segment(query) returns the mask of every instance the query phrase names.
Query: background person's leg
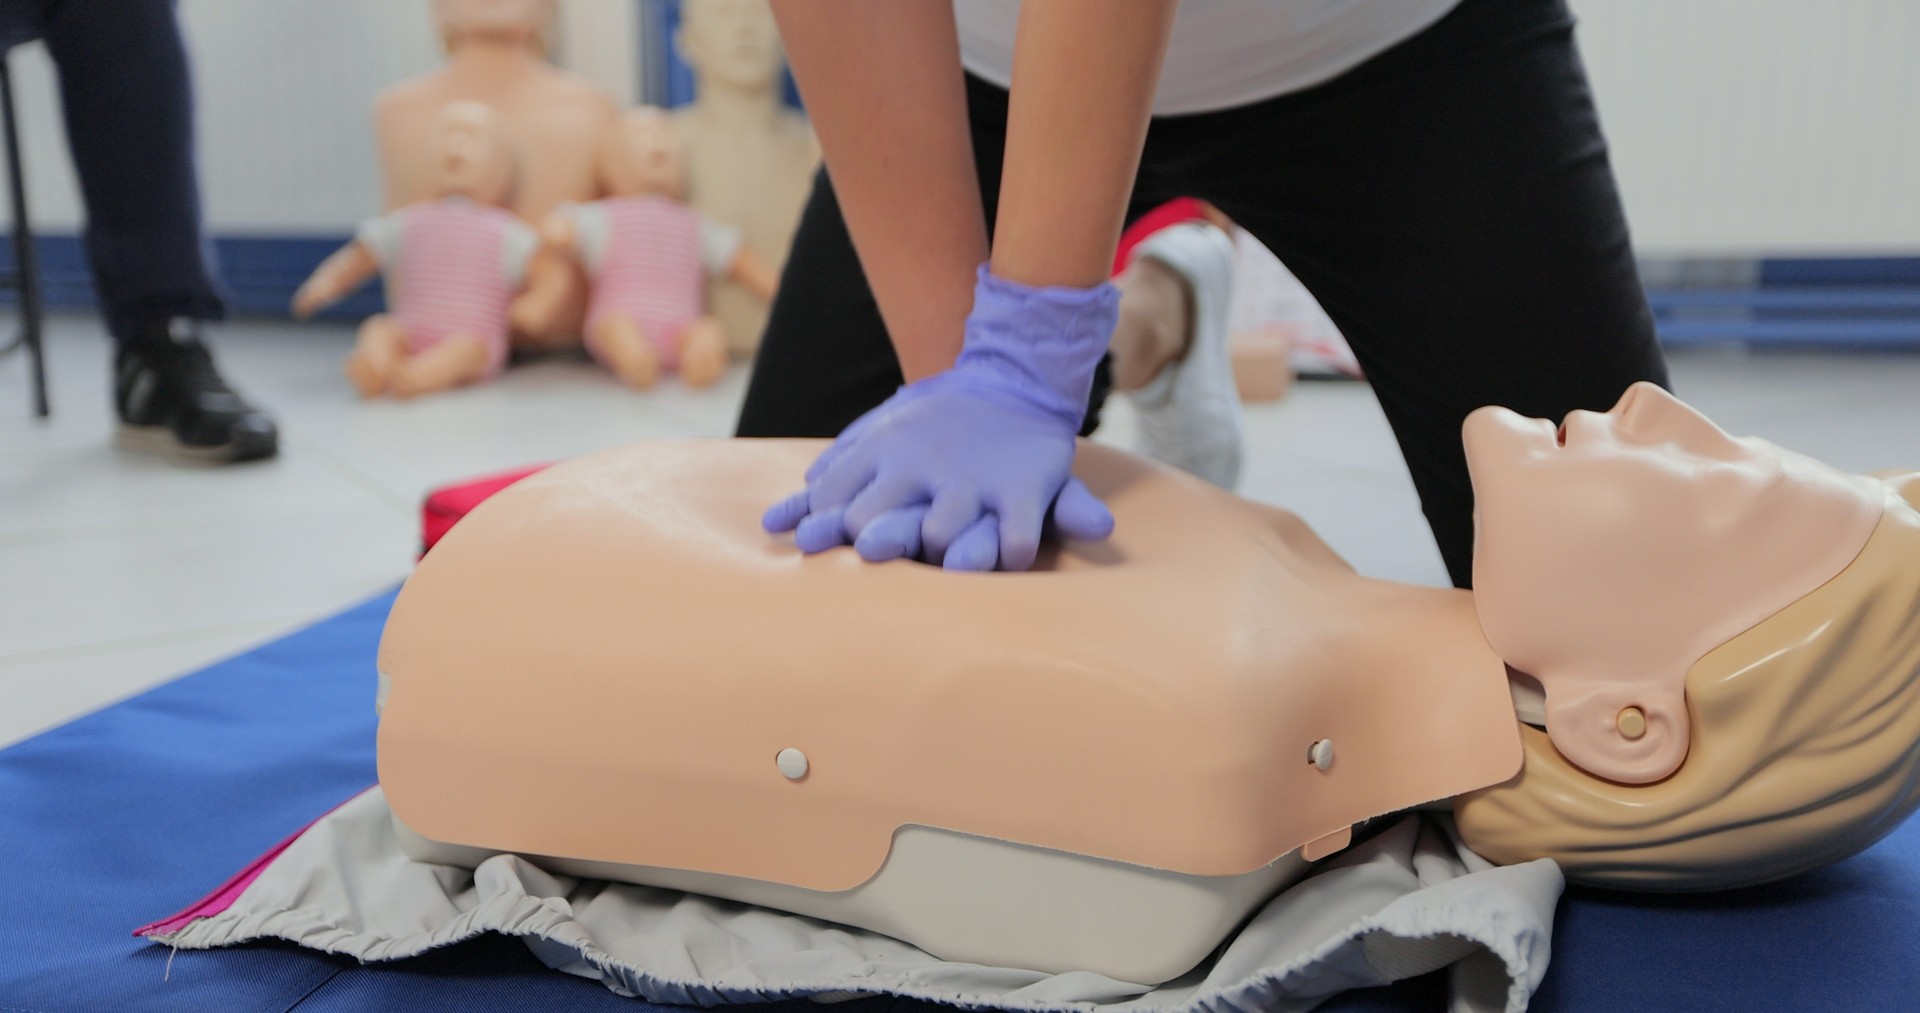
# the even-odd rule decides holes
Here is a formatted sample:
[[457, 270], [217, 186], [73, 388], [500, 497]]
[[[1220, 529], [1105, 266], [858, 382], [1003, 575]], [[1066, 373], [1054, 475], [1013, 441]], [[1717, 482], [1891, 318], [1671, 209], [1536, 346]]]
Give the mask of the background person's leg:
[[171, 0], [61, 0], [46, 5], [41, 32], [58, 70], [66, 130], [87, 213], [85, 248], [109, 332], [116, 339], [115, 398], [125, 445], [213, 461], [250, 460], [277, 453], [277, 431], [272, 421], [235, 394], [218, 374], [195, 324], [223, 314], [204, 237], [194, 156], [191, 84], [186, 54]]
[[67, 134], [87, 213], [85, 245], [110, 332], [119, 340], [132, 338], [141, 326], [173, 316], [214, 320], [223, 312], [202, 233], [200, 197], [194, 157], [191, 83], [185, 50], [170, 0], [64, 0], [50, 5], [43, 27], [44, 40], [57, 66]]
[[1466, 413], [1494, 403], [1555, 420], [1574, 408], [1605, 409], [1635, 380], [1667, 381], [1593, 104], [1562, 0], [1469, 0], [1424, 33], [1327, 85], [1242, 109], [1157, 124], [1148, 141], [1148, 161], [1213, 203], [1270, 247], [1313, 293], [1351, 343], [1398, 439], [1454, 583], [1470, 583], [1473, 503], [1459, 431]]

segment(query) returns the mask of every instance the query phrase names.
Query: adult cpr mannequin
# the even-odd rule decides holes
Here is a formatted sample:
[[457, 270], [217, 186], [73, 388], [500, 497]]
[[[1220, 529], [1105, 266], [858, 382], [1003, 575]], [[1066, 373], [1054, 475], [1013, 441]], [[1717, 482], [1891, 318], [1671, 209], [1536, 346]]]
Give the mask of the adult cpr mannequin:
[[[582, 78], [554, 67], [545, 57], [543, 34], [552, 17], [552, 0], [433, 0], [433, 13], [448, 57], [444, 67], [387, 88], [377, 99], [374, 112], [386, 206], [389, 210], [424, 200], [434, 187], [429, 125], [439, 110], [454, 100], [479, 102], [493, 108], [518, 162], [516, 183], [507, 205], [534, 226], [562, 202], [591, 200], [600, 196], [594, 168], [598, 139], [619, 108], [616, 100]], [[541, 256], [532, 265], [533, 274], [557, 273], [568, 297], [553, 302], [547, 318], [516, 317], [516, 342], [535, 346], [577, 343], [585, 309], [585, 283], [563, 258]]]
[[[741, 228], [748, 248], [777, 268], [783, 263], [821, 156], [806, 119], [785, 106], [782, 95], [783, 52], [767, 0], [684, 0], [675, 42], [679, 55], [695, 75], [695, 99], [675, 112], [688, 157], [688, 199], [696, 209], [716, 220]], [[756, 347], [769, 310], [764, 299], [735, 279], [715, 278], [709, 302], [725, 326], [730, 348], [736, 357], [750, 357]]]
[[[1443, 797], [1472, 794], [1460, 817], [1469, 844], [1489, 827], [1498, 861], [1559, 857], [1574, 878], [1683, 890], [1784, 876], [1858, 851], [1903, 819], [1920, 799], [1919, 511], [1917, 487], [1845, 475], [1754, 441], [1735, 441], [1657, 388], [1637, 385], [1612, 412], [1575, 415], [1563, 446], [1551, 424], [1485, 409], [1466, 428], [1488, 546], [1476, 593], [1398, 585], [1357, 576], [1297, 519], [1105, 448], [1083, 446], [1077, 470], [1119, 519], [1111, 542], [1061, 546], [1032, 574], [951, 575], [917, 563], [863, 564], [849, 551], [807, 558], [756, 530], [760, 507], [804, 469], [819, 445], [804, 442], [653, 444], [577, 460], [515, 487], [476, 511], [430, 555], [396, 604], [379, 664], [390, 686], [381, 732], [382, 784], [421, 857], [467, 861], [488, 850], [563, 857], [555, 868], [718, 894], [878, 929], [953, 959], [1174, 976], [1207, 952], [1262, 896], [1343, 844], [1351, 824]], [[1661, 788], [1689, 777], [1689, 752], [1657, 783], [1682, 732], [1715, 767], [1782, 775], [1792, 791], [1667, 805]], [[1702, 658], [1758, 644], [1745, 681], [1779, 690], [1737, 700], [1696, 681]], [[1548, 732], [1520, 726], [1503, 658], [1535, 664]], [[960, 857], [903, 869], [926, 833], [988, 844], [998, 858]], [[1564, 784], [1585, 792], [1559, 826], [1482, 817], [1553, 802]], [[1802, 606], [1827, 616], [1826, 627], [1783, 647], [1770, 624]], [[1042, 860], [1071, 862], [1087, 889], [1068, 894], [1059, 871], [1037, 872]], [[1643, 864], [1677, 819], [1689, 820], [1688, 840]], [[1786, 699], [1814, 730], [1777, 737]], [[1797, 649], [1828, 659], [1818, 671], [1776, 664]], [[1847, 700], [1873, 700], [1873, 725], [1852, 724]], [[1582, 866], [1583, 848], [1628, 856]], [[952, 882], [946, 894], [896, 884]]]

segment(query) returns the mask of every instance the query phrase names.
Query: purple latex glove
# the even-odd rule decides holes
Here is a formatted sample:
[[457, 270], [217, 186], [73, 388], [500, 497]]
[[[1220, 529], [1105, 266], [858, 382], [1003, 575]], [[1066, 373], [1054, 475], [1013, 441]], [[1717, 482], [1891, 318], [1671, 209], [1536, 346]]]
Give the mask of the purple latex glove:
[[952, 370], [908, 385], [850, 426], [807, 472], [807, 489], [770, 508], [762, 522], [770, 532], [792, 531], [802, 552], [818, 552], [851, 542], [868, 561], [918, 557], [956, 570], [1025, 569], [1032, 565], [1048, 518], [1066, 538], [1105, 539], [1113, 527], [1112, 515], [1071, 472], [1076, 435], [1083, 419], [1095, 367], [1106, 348], [1117, 319], [1118, 291], [1108, 283], [1091, 289], [1035, 288], [996, 278], [982, 265], [960, 357]]

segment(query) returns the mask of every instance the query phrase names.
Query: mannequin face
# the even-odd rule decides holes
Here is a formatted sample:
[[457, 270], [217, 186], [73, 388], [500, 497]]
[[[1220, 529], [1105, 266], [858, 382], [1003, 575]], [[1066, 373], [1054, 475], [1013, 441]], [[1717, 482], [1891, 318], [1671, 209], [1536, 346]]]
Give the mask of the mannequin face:
[[771, 90], [784, 63], [777, 28], [767, 0], [685, 0], [677, 43], [682, 57], [694, 70], [703, 89], [715, 84], [741, 90]]
[[552, 11], [552, 0], [434, 0], [433, 13], [443, 39], [451, 40], [460, 36], [473, 35], [532, 39], [548, 24]]
[[1557, 427], [1548, 420], [1526, 418], [1500, 408], [1481, 409], [1467, 419], [1464, 436], [1477, 495], [1500, 506], [1508, 498], [1524, 500], [1529, 509], [1550, 510], [1554, 524], [1571, 538], [1615, 537], [1625, 517], [1656, 519], [1663, 525], [1688, 527], [1694, 544], [1707, 556], [1742, 548], [1741, 532], [1764, 520], [1759, 516], [1782, 499], [1765, 495], [1783, 481], [1779, 451], [1729, 437], [1709, 420], [1657, 386], [1637, 383], [1608, 412], [1574, 411]]
[[480, 103], [456, 102], [446, 106], [435, 120], [437, 190], [440, 196], [464, 196], [484, 204], [499, 205], [504, 203], [511, 185], [512, 163], [492, 110]]
[[601, 168], [608, 190], [619, 197], [661, 194], [678, 198], [684, 194], [685, 177], [683, 145], [677, 129], [663, 109], [643, 107], [624, 114], [611, 128], [602, 153]]
[[1656, 780], [1672, 772], [1684, 760], [1689, 727], [1681, 686], [1687, 668], [1712, 649], [1827, 581], [1858, 553], [1878, 518], [1880, 500], [1869, 480], [1846, 475], [1758, 440], [1736, 438], [1653, 384], [1639, 383], [1608, 412], [1573, 411], [1560, 427], [1498, 408], [1484, 408], [1469, 416], [1463, 434], [1478, 505], [1475, 569], [1476, 601], [1484, 632], [1508, 664], [1539, 679], [1547, 694], [1547, 723], [1556, 747], [1589, 772], [1630, 784]]

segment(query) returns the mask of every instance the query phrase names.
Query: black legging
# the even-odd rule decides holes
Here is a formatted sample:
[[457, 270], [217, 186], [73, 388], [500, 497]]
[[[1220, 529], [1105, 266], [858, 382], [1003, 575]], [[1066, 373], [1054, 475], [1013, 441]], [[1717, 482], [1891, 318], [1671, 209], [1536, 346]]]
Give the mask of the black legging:
[[[1563, 0], [1467, 0], [1431, 28], [1327, 84], [1228, 111], [1154, 119], [1147, 135], [1131, 211], [1136, 214], [1177, 195], [1209, 200], [1272, 250], [1314, 295], [1351, 344], [1398, 439], [1449, 572], [1459, 586], [1470, 584], [1473, 504], [1459, 432], [1466, 413], [1492, 403], [1545, 419], [1608, 406], [1635, 380], [1667, 381], [1596, 114]], [[891, 394], [903, 378], [824, 172], [802, 216], [758, 356], [737, 432], [743, 436], [830, 436]], [[973, 142], [989, 223], [996, 203], [1008, 103], [1006, 91], [972, 79], [968, 90]]]

